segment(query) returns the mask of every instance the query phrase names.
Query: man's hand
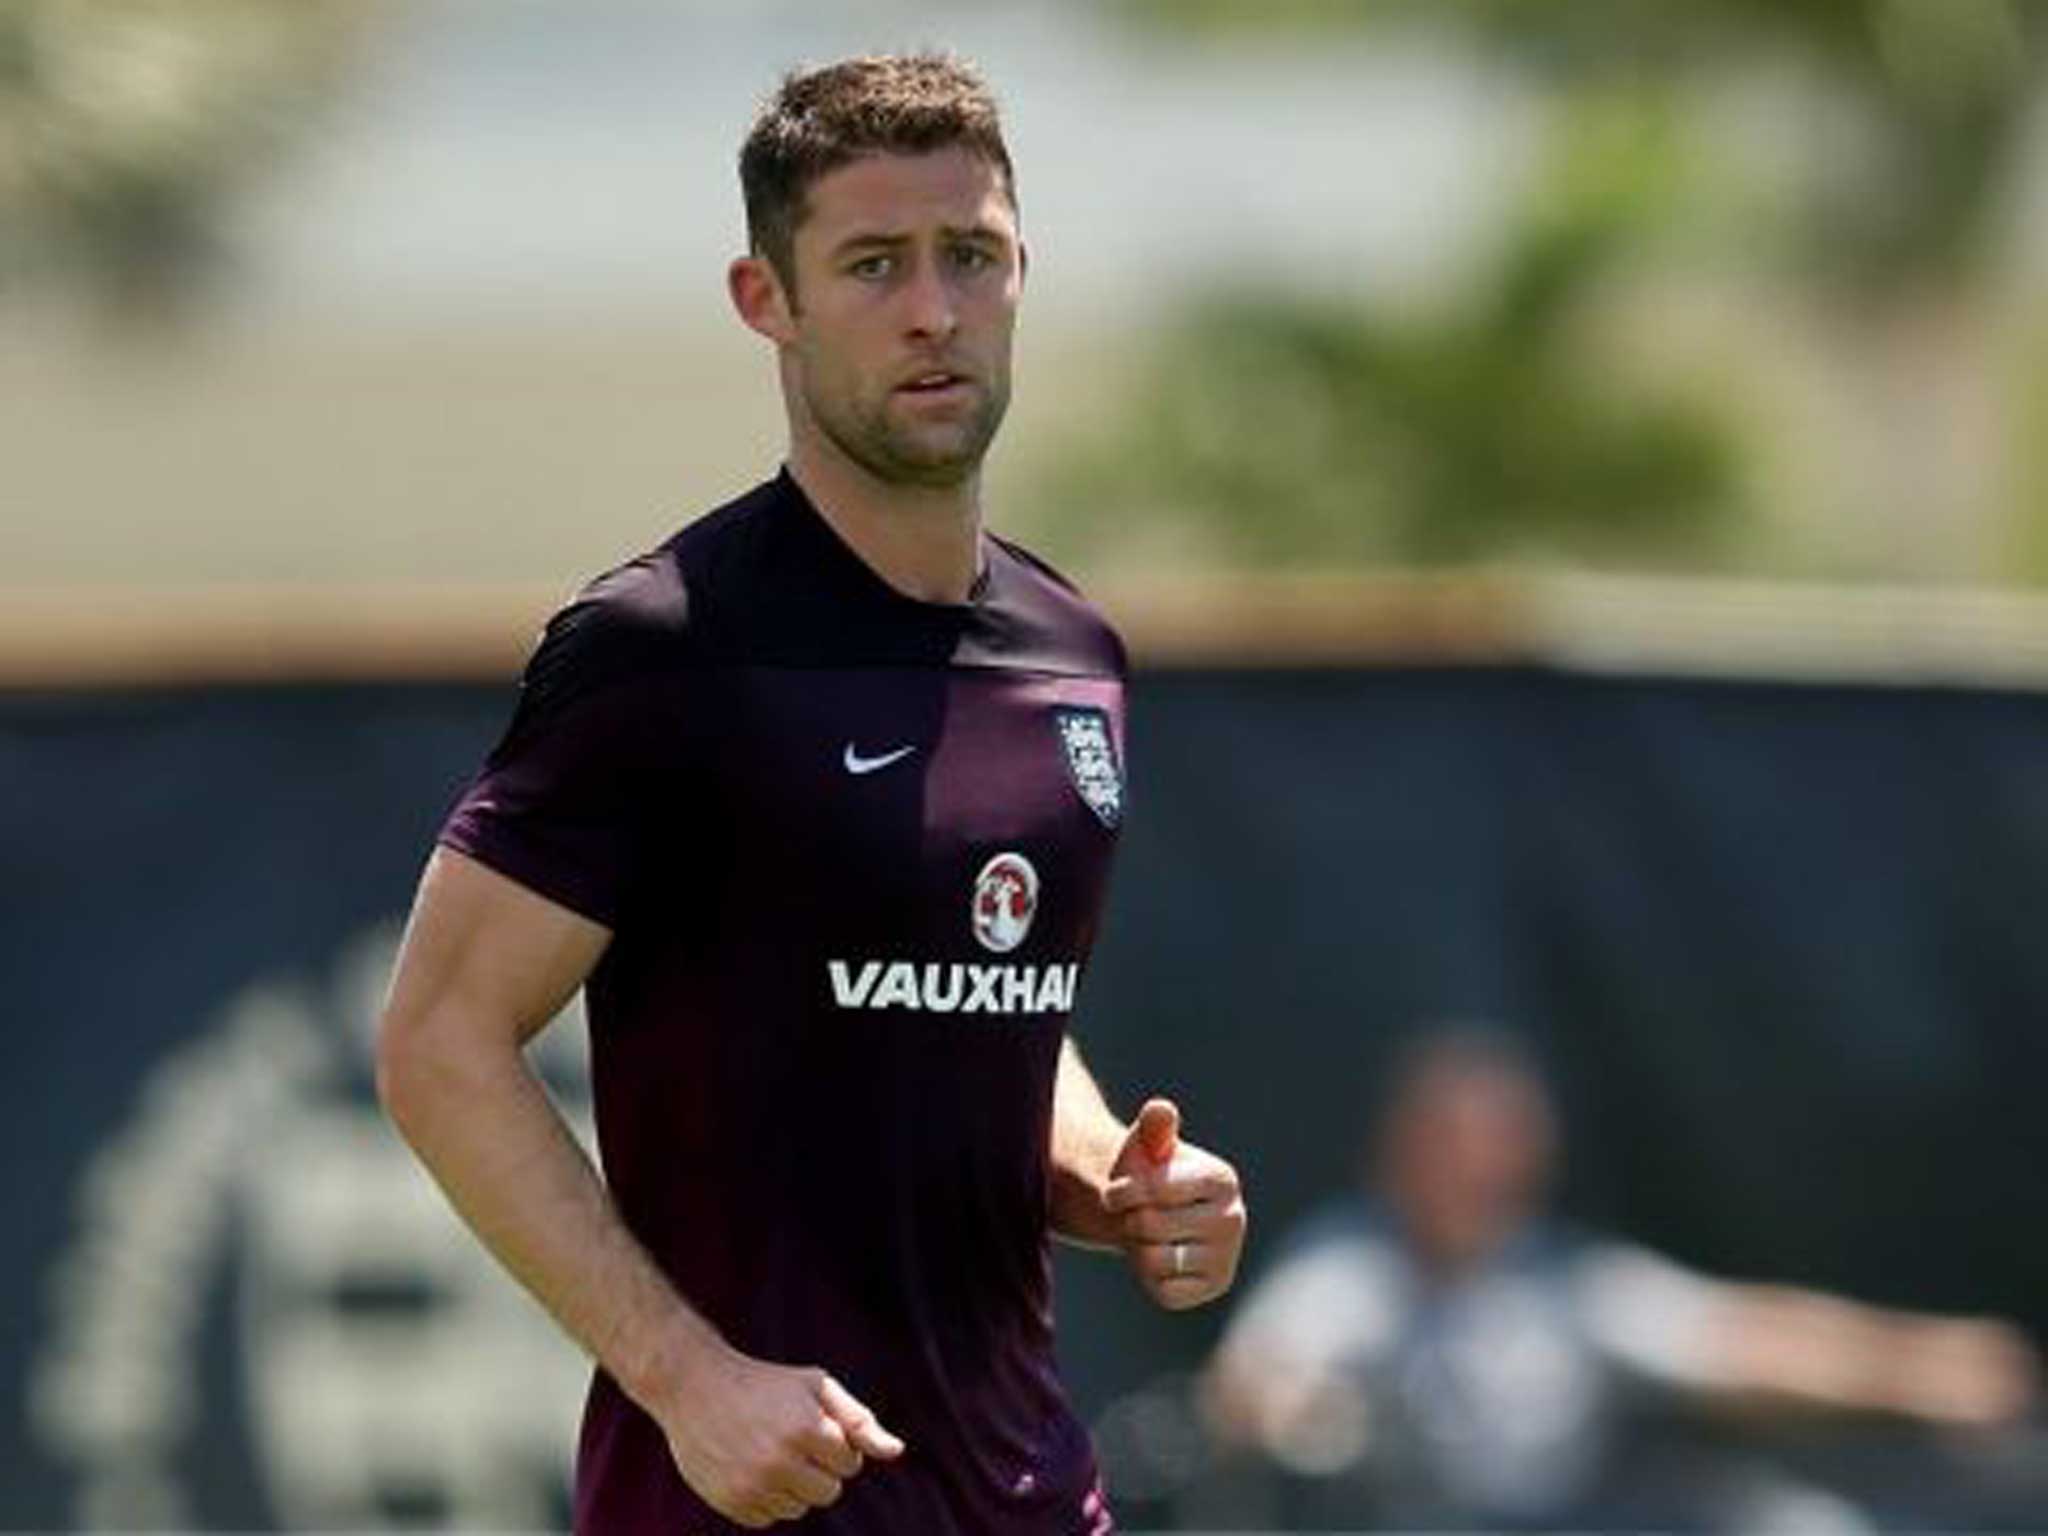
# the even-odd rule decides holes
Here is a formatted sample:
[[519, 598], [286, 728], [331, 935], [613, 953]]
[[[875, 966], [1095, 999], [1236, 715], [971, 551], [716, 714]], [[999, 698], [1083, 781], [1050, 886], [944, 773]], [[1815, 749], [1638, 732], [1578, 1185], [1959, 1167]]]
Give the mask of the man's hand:
[[1895, 1386], [1892, 1393], [1900, 1410], [1931, 1422], [1966, 1428], [1993, 1428], [2012, 1424], [2037, 1407], [2040, 1397], [2040, 1358], [2023, 1331], [2003, 1320], [1968, 1318], [1929, 1318], [1901, 1324], [1898, 1346], [1892, 1353]]
[[1228, 1162], [1179, 1138], [1179, 1110], [1170, 1100], [1150, 1099], [1143, 1105], [1112, 1165], [1102, 1200], [1116, 1225], [1118, 1240], [1146, 1292], [1162, 1306], [1177, 1310], [1204, 1304], [1227, 1291], [1235, 1277], [1246, 1231], [1247, 1215], [1237, 1174]]
[[661, 1415], [672, 1457], [685, 1482], [719, 1513], [744, 1527], [757, 1528], [796, 1518], [836, 1502], [846, 1481], [861, 1471], [868, 1457], [890, 1461], [903, 1453], [904, 1443], [881, 1425], [876, 1416], [823, 1370], [772, 1364], [726, 1349], [691, 1385], [688, 1401]]

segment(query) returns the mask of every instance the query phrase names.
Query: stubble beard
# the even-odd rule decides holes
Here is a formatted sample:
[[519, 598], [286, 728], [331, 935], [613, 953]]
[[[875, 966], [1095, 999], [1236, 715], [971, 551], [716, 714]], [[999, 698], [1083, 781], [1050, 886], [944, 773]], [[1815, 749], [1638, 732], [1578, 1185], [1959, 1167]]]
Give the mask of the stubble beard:
[[947, 489], [965, 483], [977, 473], [1006, 413], [1009, 391], [1006, 378], [983, 385], [972, 412], [945, 424], [944, 432], [934, 423], [919, 431], [899, 424], [890, 415], [893, 393], [875, 402], [850, 401], [842, 410], [807, 390], [807, 402], [812, 420], [840, 452], [883, 483]]

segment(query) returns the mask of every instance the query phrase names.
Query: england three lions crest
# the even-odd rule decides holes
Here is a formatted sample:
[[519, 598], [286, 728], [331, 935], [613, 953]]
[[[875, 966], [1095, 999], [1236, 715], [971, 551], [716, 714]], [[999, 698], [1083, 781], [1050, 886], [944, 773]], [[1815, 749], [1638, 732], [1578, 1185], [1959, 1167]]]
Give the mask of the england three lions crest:
[[1105, 825], [1114, 828], [1120, 823], [1123, 807], [1123, 784], [1107, 714], [1098, 708], [1069, 707], [1053, 710], [1053, 716], [1072, 781], [1081, 799]]

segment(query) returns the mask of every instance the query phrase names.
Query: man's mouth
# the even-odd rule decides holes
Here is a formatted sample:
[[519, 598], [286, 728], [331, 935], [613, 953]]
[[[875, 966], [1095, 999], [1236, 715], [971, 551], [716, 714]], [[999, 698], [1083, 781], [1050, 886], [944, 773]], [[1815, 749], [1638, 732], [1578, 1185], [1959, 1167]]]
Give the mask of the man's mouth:
[[969, 381], [965, 375], [943, 370], [934, 370], [916, 376], [897, 386], [899, 392], [917, 395], [934, 395], [965, 386]]

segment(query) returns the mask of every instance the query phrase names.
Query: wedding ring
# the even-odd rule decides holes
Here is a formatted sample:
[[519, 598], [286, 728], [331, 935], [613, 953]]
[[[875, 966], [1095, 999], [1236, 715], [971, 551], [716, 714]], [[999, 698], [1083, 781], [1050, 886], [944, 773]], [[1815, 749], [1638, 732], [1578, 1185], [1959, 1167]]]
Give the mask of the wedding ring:
[[1189, 1240], [1177, 1239], [1169, 1242], [1170, 1264], [1170, 1276], [1176, 1278], [1184, 1276], [1187, 1272], [1187, 1252], [1190, 1245]]

